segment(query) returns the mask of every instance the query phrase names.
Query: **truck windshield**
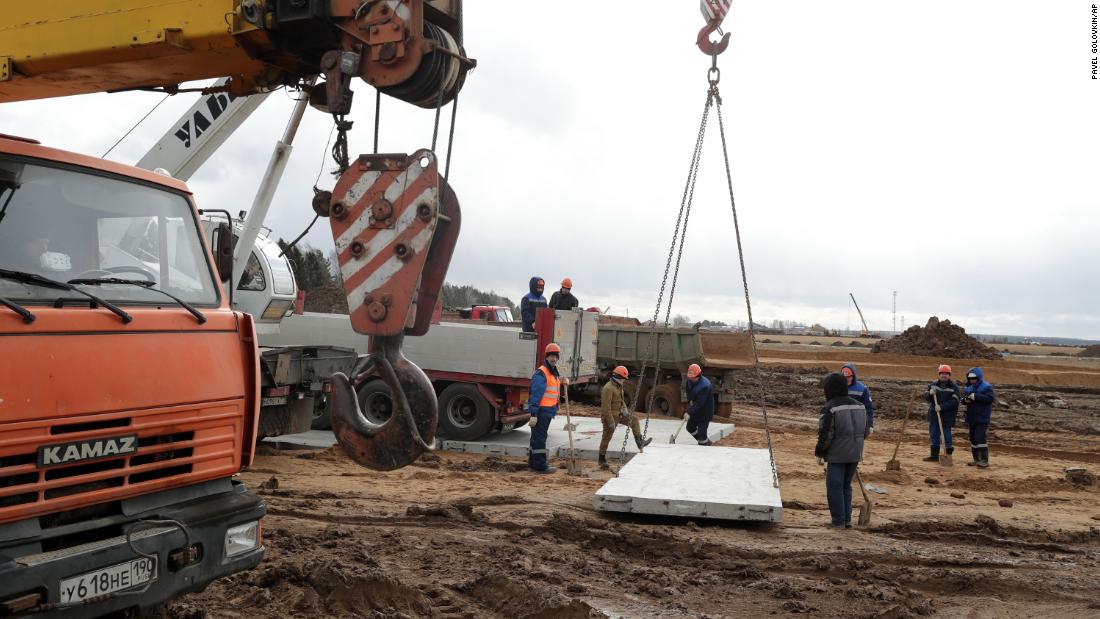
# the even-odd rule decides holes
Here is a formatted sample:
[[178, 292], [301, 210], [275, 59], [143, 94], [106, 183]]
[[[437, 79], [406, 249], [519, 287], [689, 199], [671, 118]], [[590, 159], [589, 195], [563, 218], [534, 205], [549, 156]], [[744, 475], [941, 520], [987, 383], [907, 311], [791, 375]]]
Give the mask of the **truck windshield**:
[[[217, 304], [218, 296], [190, 203], [183, 195], [164, 189], [95, 174], [45, 166], [0, 156], [0, 205], [8, 204], [0, 225], [0, 268], [26, 272], [61, 281], [110, 277], [153, 282], [155, 286], [191, 304]], [[127, 303], [164, 303], [164, 295], [141, 286], [101, 285], [95, 292], [106, 300]], [[59, 296], [58, 290], [10, 280], [0, 280], [0, 296], [20, 302], [51, 302]]]

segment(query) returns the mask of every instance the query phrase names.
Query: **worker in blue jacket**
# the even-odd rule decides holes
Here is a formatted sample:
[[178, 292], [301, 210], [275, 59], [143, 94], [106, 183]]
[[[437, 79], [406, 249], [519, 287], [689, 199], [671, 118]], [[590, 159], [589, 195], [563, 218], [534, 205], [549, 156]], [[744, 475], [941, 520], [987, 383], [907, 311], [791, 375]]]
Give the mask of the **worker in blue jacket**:
[[687, 374], [688, 380], [687, 397], [689, 404], [687, 415], [686, 429], [697, 441], [698, 445], [709, 446], [713, 444], [708, 437], [708, 428], [714, 414], [714, 406], [713, 387], [709, 380], [701, 374], [701, 367], [697, 364], [690, 364]]
[[520, 305], [522, 328], [522, 332], [535, 332], [534, 326], [537, 309], [547, 307], [547, 302], [543, 294], [545, 283], [543, 279], [537, 276], [531, 278], [529, 282], [529, 293], [522, 297]]
[[[950, 366], [942, 363], [938, 368], [938, 380], [930, 384], [927, 392], [923, 394], [923, 399], [929, 403], [927, 416], [929, 424], [930, 448], [930, 456], [923, 461], [934, 462], [938, 461], [941, 442], [940, 426], [942, 422], [943, 437], [943, 444], [948, 455], [953, 453], [952, 433], [960, 403], [960, 391], [958, 386], [952, 379]], [[941, 410], [937, 419], [936, 407], [937, 402]]]
[[991, 419], [992, 405], [995, 399], [995, 394], [992, 386], [984, 380], [984, 375], [980, 367], [976, 367], [969, 370], [967, 374], [967, 384], [964, 391], [963, 402], [966, 406], [965, 420], [969, 427], [969, 435], [973, 460], [966, 465], [987, 468], [989, 464], [989, 450], [987, 440], [988, 429]]
[[538, 473], [552, 473], [556, 470], [549, 467], [546, 443], [549, 426], [557, 411], [563, 386], [569, 383], [561, 378], [556, 367], [560, 357], [561, 348], [558, 344], [552, 342], [546, 346], [544, 363], [537, 368], [531, 379], [527, 410], [531, 416], [528, 424], [531, 428], [529, 455], [529, 468]]
[[852, 363], [847, 363], [841, 367], [841, 374], [848, 380], [848, 396], [858, 401], [864, 405], [866, 410], [869, 426], [868, 437], [874, 430], [874, 413], [871, 393], [868, 387], [858, 380], [856, 372], [856, 366]]

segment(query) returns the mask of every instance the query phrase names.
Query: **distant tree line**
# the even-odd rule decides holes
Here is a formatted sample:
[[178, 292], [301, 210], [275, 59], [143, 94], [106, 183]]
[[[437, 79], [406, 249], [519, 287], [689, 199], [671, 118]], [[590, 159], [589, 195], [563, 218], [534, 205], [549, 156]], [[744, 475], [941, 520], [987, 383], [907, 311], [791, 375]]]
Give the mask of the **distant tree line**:
[[466, 308], [476, 305], [488, 305], [510, 307], [517, 320], [519, 311], [518, 306], [510, 298], [497, 294], [493, 291], [486, 292], [469, 285], [458, 285], [445, 283], [442, 290], [442, 305], [447, 308]]

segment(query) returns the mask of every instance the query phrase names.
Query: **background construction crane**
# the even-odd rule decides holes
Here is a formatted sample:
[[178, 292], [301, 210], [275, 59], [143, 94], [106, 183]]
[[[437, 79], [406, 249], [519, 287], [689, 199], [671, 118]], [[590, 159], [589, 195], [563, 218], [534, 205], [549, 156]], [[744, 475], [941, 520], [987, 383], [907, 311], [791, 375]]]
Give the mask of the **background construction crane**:
[[861, 327], [860, 337], [877, 337], [877, 335], [871, 333], [869, 329], [862, 313], [854, 297], [854, 295], [851, 291], [849, 295], [856, 309], [861, 321], [862, 329]]

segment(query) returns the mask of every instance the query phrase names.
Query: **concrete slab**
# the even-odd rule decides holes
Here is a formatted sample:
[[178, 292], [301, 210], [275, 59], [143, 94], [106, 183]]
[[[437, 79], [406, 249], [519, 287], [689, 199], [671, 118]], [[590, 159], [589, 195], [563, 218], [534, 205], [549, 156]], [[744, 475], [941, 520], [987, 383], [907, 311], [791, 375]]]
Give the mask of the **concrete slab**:
[[[501, 434], [493, 433], [478, 441], [458, 441], [443, 439], [441, 449], [447, 451], [526, 457], [530, 441], [529, 428], [525, 427]], [[578, 459], [596, 460], [602, 433], [602, 424], [599, 418], [583, 417], [574, 417], [573, 421], [577, 428], [574, 432], [574, 446]], [[327, 449], [336, 442], [331, 431], [314, 431], [304, 433], [263, 439], [265, 443], [284, 449]], [[568, 436], [564, 428], [566, 421], [564, 415], [558, 415], [553, 420], [548, 434], [547, 447], [551, 457], [565, 457], [569, 455]], [[679, 426], [679, 422], [665, 419], [651, 419], [647, 436], [654, 438], [651, 448], [659, 444], [668, 444], [669, 439]], [[613, 462], [620, 457], [626, 426], [619, 426], [612, 438], [608, 452], [609, 457]], [[733, 424], [711, 423], [708, 429], [709, 438], [714, 442], [732, 434], [736, 428]], [[677, 439], [677, 444], [698, 448], [695, 440], [682, 429]], [[627, 444], [626, 459], [631, 459], [639, 451], [631, 439]]]
[[766, 449], [661, 445], [655, 443], [620, 469], [618, 477], [610, 479], [594, 496], [595, 509], [607, 511], [706, 518], [710, 519], [782, 522], [782, 503], [779, 489], [773, 486], [769, 456]]
[[[530, 442], [529, 428], [525, 426], [504, 434], [492, 434], [478, 441], [456, 441], [444, 439], [442, 449], [448, 451], [526, 457]], [[574, 448], [578, 459], [597, 460], [599, 445], [602, 435], [602, 423], [600, 419], [589, 417], [574, 417], [573, 421], [577, 428], [573, 434]], [[568, 433], [564, 429], [566, 418], [560, 414], [553, 419], [548, 433], [547, 448], [551, 457], [567, 457], [569, 453]], [[651, 447], [658, 444], [667, 444], [679, 425], [678, 421], [651, 418], [647, 435], [654, 439]], [[615, 461], [620, 457], [627, 428], [620, 425], [613, 434], [608, 451], [609, 460]], [[733, 433], [735, 425], [711, 423], [708, 430], [710, 440], [717, 441]], [[677, 444], [699, 448], [695, 440], [682, 429], [677, 438]], [[629, 440], [626, 451], [626, 460], [630, 459], [639, 452], [633, 440]], [[644, 430], [645, 423], [643, 418], [641, 422]]]
[[312, 430], [304, 433], [265, 438], [262, 442], [280, 449], [326, 449], [337, 443], [332, 431]]

